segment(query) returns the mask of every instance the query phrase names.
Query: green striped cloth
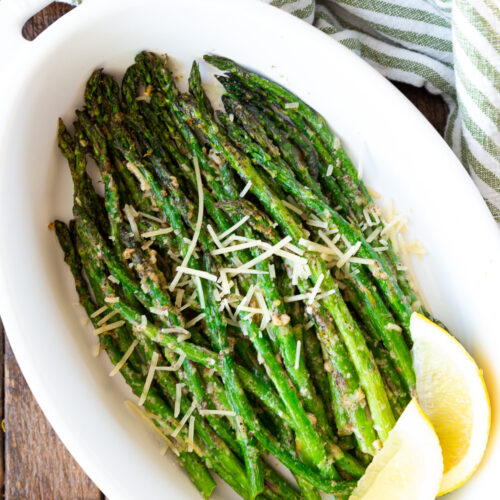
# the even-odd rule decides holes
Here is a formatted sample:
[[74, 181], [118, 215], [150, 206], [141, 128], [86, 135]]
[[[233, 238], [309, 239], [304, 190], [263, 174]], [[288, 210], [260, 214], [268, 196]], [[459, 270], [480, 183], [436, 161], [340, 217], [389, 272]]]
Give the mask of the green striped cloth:
[[450, 110], [445, 133], [446, 140], [468, 170], [496, 220], [500, 224], [500, 0], [263, 0], [312, 24], [358, 54], [389, 79], [424, 87], [432, 93], [442, 95]]
[[[442, 95], [450, 110], [445, 133], [445, 139], [470, 173], [497, 222], [500, 222], [500, 0], [263, 0], [312, 24], [358, 54], [389, 79], [425, 88], [434, 94]], [[65, 0], [69, 3], [76, 4], [82, 0]]]

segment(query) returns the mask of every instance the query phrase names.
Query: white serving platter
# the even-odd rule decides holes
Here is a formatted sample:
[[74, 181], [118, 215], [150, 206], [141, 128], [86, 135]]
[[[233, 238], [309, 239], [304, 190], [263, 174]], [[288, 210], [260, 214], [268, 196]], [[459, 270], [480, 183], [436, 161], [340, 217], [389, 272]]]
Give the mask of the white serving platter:
[[[32, 391], [63, 442], [92, 479], [113, 500], [196, 499], [196, 490], [170, 457], [161, 457], [159, 443], [122, 404], [131, 394], [119, 377], [109, 378], [110, 363], [104, 358], [93, 358], [94, 337], [81, 323], [83, 311], [72, 304], [78, 299], [54, 235], [46, 225], [56, 217], [70, 218], [72, 190], [69, 174], [56, 146], [57, 117], [72, 120], [72, 111], [80, 104], [85, 81], [94, 68], [102, 66], [119, 77], [138, 51], [145, 49], [171, 54], [177, 72], [186, 72], [192, 60], [208, 52], [223, 54], [286, 85], [324, 115], [357, 161], [362, 149], [367, 150], [364, 168], [366, 182], [410, 218], [410, 233], [422, 241], [429, 254], [413, 263], [433, 313], [464, 343], [483, 369], [492, 398], [493, 426], [487, 453], [477, 473], [464, 487], [449, 496], [450, 500], [488, 498], [496, 491], [500, 457], [498, 438], [498, 386], [500, 379], [500, 236], [496, 225], [470, 178], [443, 140], [416, 109], [395, 88], [359, 58], [316, 29], [272, 7], [250, 0], [87, 0], [31, 42], [24, 41], [20, 34], [22, 23], [49, 0], [1, 0], [0, 5], [0, 51], [2, 99], [0, 105], [0, 309], [13, 349]], [[234, 498], [232, 491], [221, 488], [216, 498]]]

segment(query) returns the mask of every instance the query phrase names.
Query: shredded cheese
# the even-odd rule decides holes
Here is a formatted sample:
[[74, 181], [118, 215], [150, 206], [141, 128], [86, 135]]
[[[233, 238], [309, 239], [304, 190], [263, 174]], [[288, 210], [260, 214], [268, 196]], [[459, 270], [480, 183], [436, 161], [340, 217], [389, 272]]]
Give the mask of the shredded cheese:
[[165, 223], [165, 220], [163, 220], [157, 217], [144, 212], [138, 212], [138, 214], [145, 218], [150, 220], [154, 222], [156, 222], [160, 224]]
[[330, 248], [334, 255], [335, 255], [339, 258], [343, 258], [344, 254], [335, 244], [340, 238], [340, 236], [338, 233], [332, 241], [323, 231], [319, 231], [318, 234], [323, 241], [327, 244], [328, 248]]
[[327, 168], [326, 176], [328, 177], [332, 175], [333, 171], [333, 165], [329, 164]]
[[285, 103], [285, 108], [288, 109], [295, 109], [299, 108], [299, 103], [297, 102], [288, 102], [290, 103]]
[[194, 269], [180, 265], [182, 266], [177, 266], [176, 270], [182, 274], [187, 274], [205, 279], [216, 282], [217, 280], [217, 276], [208, 272], [196, 269]]
[[185, 384], [183, 383], [177, 383], [176, 386], [176, 394], [174, 406], [174, 416], [176, 419], [179, 415], [180, 413], [182, 394], [182, 388], [183, 388]]
[[108, 274], [108, 280], [115, 284], [120, 284], [120, 282], [117, 278], [110, 274], [109, 276]]
[[195, 156], [193, 162], [197, 184], [198, 192], [198, 216], [193, 237], [180, 267], [182, 269], [177, 268], [177, 272], [169, 287], [170, 291], [173, 292], [185, 269], [189, 269], [187, 266], [192, 254], [194, 251], [201, 231], [203, 219], [204, 205], [204, 199], [203, 188], [198, 160]]
[[382, 230], [382, 227], [378, 227], [375, 229], [367, 236], [366, 240], [369, 244], [370, 243], [376, 239], [379, 235]]
[[142, 411], [132, 402], [127, 400], [125, 403], [129, 409], [130, 409], [144, 421], [154, 432], [164, 440], [167, 445], [172, 446], [171, 442], [160, 430], [146, 414]]
[[421, 302], [428, 311], [431, 312], [430, 307], [416, 277], [415, 273], [406, 249], [406, 245], [401, 234], [397, 234], [398, 242], [400, 247], [403, 260], [405, 264], [408, 269], [408, 273], [411, 281], [416, 290]]
[[305, 247], [310, 251], [316, 252], [319, 253], [323, 253], [327, 255], [336, 255], [336, 251], [329, 247], [330, 246], [325, 246], [309, 240], [302, 238], [299, 240], [299, 244], [303, 245]]
[[246, 215], [236, 223], [218, 236], [218, 240], [222, 240], [233, 233], [234, 232], [242, 225], [247, 222], [250, 217]]
[[118, 311], [114, 310], [111, 311], [111, 312], [106, 315], [97, 322], [97, 325], [100, 326], [104, 324], [111, 318], [117, 314], [118, 314]]
[[138, 343], [137, 339], [132, 342], [127, 350], [124, 354], [123, 356], [114, 367], [109, 374], [110, 378], [116, 375], [125, 364], [133, 352]]
[[[157, 366], [156, 371], [162, 371], [173, 372], [178, 371], [181, 367], [183, 362], [185, 357], [186, 357], [185, 354], [181, 354], [179, 358], [175, 363], [170, 366], [164, 366], [158, 367]], [[182, 362], [178, 362], [181, 361], [183, 361]]]
[[210, 415], [218, 415], [232, 417], [236, 416], [236, 414], [234, 411], [226, 410], [217, 410], [219, 409], [213, 410], [208, 409], [204, 410], [199, 410], [199, 414], [203, 416]]
[[285, 303], [294, 302], [303, 300], [308, 299], [308, 297], [311, 295], [308, 293], [301, 293], [303, 294], [299, 294], [292, 296], [285, 296], [283, 299]]
[[106, 325], [103, 326], [94, 330], [94, 334], [97, 335], [116, 329], [124, 325], [126, 321], [122, 320], [120, 320], [113, 323]]
[[153, 314], [161, 316], [166, 316], [166, 318], [169, 314], [168, 310], [165, 308], [151, 307], [150, 306], [149, 311]]
[[370, 212], [368, 208], [364, 208], [363, 213], [364, 216], [366, 221], [366, 224], [370, 227], [374, 225], [374, 223], [370, 216]]
[[269, 264], [269, 274], [271, 279], [274, 280], [276, 276], [275, 267], [273, 264]]
[[386, 329], [388, 330], [392, 330], [400, 332], [402, 331], [402, 328], [398, 325], [393, 323], [389, 323], [386, 325]]
[[142, 233], [141, 236], [143, 238], [153, 238], [157, 236], [168, 234], [172, 232], [173, 232], [173, 228], [160, 228], [162, 229], [154, 230]]
[[301, 341], [299, 340], [297, 341], [296, 350], [295, 361], [294, 366], [295, 370], [298, 370], [299, 368], [300, 359], [301, 345]]
[[308, 304], [310, 305], [312, 304], [319, 290], [320, 290], [321, 284], [324, 278], [324, 274], [322, 272], [318, 278], [310, 294], [309, 293]]
[[246, 295], [245, 296], [237, 307], [235, 311], [235, 317], [240, 311], [242, 306], [243, 307], [244, 307], [249, 303], [253, 296], [256, 286], [252, 284], [249, 288]]
[[377, 199], [381, 198], [381, 195], [377, 192], [372, 189], [367, 187], [367, 190], [371, 197]]
[[319, 221], [310, 219], [306, 221], [307, 224], [311, 226], [320, 228], [324, 229], [328, 229], [328, 223], [323, 221]]
[[175, 307], [180, 308], [182, 304], [182, 300], [185, 292], [184, 289], [178, 289], [176, 293], [175, 303]]
[[185, 415], [184, 415], [176, 429], [172, 432], [171, 436], [175, 438], [179, 433], [182, 429], [190, 417], [197, 405], [196, 400], [194, 400]]
[[340, 268], [348, 262], [349, 262], [350, 258], [354, 256], [357, 252], [361, 246], [361, 242], [359, 240], [357, 243], [350, 247], [341, 259], [340, 258], [336, 265], [339, 269]]
[[194, 443], [193, 444], [194, 436], [194, 432], [195, 416], [190, 416], [189, 420], [188, 437], [188, 452], [192, 452]]
[[124, 207], [124, 212], [127, 218], [132, 231], [133, 235], [135, 239], [139, 239], [139, 232], [137, 224], [135, 220], [135, 216], [137, 216], [137, 212], [130, 205], [126, 204]]
[[221, 269], [221, 274], [227, 275], [225, 274], [230, 273], [231, 275], [246, 274], [260, 275], [269, 274], [269, 272], [267, 271], [251, 269], [247, 269], [240, 267], [238, 268], [225, 268]]
[[250, 241], [248, 242], [247, 242], [231, 246], [228, 246], [214, 250], [210, 253], [213, 255], [216, 255], [229, 253], [246, 249], [252, 248], [258, 246], [262, 246], [262, 243], [258, 241]]
[[140, 399], [139, 398], [138, 406], [142, 406], [145, 401], [153, 380], [159, 357], [158, 352], [154, 352], [152, 356], [149, 369]]
[[258, 263], [268, 258], [274, 254], [278, 250], [284, 247], [288, 243], [293, 239], [289, 236], [287, 236], [257, 257], [249, 261], [238, 268], [231, 270], [232, 274], [235, 271], [239, 271], [243, 269], [248, 269], [254, 266]]
[[205, 309], [205, 299], [204, 295], [203, 288], [200, 277], [195, 275], [194, 279], [197, 291], [198, 291], [198, 295], [201, 309]]
[[285, 200], [282, 200], [282, 204], [294, 212], [299, 215], [301, 215], [303, 214], [303, 210], [302, 210], [296, 205], [289, 202]]
[[349, 261], [350, 262], [354, 264], [360, 264], [373, 265], [376, 261], [372, 259], [355, 257], [351, 257]]
[[407, 222], [407, 218], [401, 215], [396, 215], [390, 222], [386, 224], [381, 232], [381, 235], [384, 235], [394, 227], [402, 225], [405, 225]]
[[206, 315], [205, 313], [201, 313], [187, 323], [186, 324], [186, 328], [189, 328], [193, 326], [200, 321], [206, 317]]
[[111, 304], [115, 304], [119, 302], [120, 301], [119, 297], [110, 296], [106, 296], [104, 300], [107, 303]]
[[316, 298], [318, 300], [325, 298], [336, 293], [337, 293], [337, 289], [332, 289], [328, 291], [317, 295]]
[[207, 229], [215, 245], [219, 248], [223, 248], [223, 246], [214, 230], [210, 224], [207, 224]]
[[247, 183], [239, 194], [239, 198], [243, 198], [248, 192], [250, 189], [252, 185], [252, 183], [253, 182], [249, 181]]

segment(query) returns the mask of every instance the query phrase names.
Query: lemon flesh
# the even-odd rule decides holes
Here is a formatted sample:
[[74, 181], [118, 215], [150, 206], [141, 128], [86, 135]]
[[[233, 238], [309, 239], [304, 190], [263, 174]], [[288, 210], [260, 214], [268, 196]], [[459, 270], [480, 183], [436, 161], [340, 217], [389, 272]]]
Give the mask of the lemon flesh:
[[349, 500], [432, 500], [437, 495], [443, 474], [443, 460], [438, 438], [430, 422], [415, 399], [409, 404], [390, 433], [381, 450], [377, 454], [356, 487]]
[[481, 372], [472, 358], [454, 337], [434, 323], [418, 313], [414, 313], [411, 318], [410, 327], [413, 342], [412, 355], [417, 381], [417, 396], [422, 409], [429, 418], [439, 438], [443, 454], [444, 472], [439, 494], [445, 494], [461, 486], [472, 474], [479, 464], [485, 449], [488, 437], [490, 424], [490, 407], [488, 395]]

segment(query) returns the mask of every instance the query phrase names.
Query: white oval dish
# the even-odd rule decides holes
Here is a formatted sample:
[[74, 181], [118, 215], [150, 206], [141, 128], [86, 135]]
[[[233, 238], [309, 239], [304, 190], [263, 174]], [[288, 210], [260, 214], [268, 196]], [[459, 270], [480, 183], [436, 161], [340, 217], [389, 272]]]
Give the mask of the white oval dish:
[[[323, 114], [356, 158], [366, 148], [365, 173], [367, 184], [394, 201], [399, 212], [410, 215], [410, 231], [424, 243], [429, 255], [414, 265], [434, 314], [463, 342], [484, 370], [493, 405], [493, 428], [485, 460], [473, 478], [462, 488], [448, 497], [452, 500], [486, 498], [497, 488], [496, 472], [500, 466], [497, 387], [500, 379], [500, 325], [498, 312], [500, 280], [500, 240], [498, 229], [474, 185], [445, 143], [414, 107], [372, 68], [326, 35], [281, 11], [251, 0], [106, 0], [87, 0], [30, 43], [20, 40], [20, 25], [46, 0], [1, 0], [0, 5], [0, 63], [9, 56], [10, 70], [2, 75], [3, 100], [0, 110], [0, 301], [2, 317], [19, 364], [40, 405], [66, 446], [98, 486], [112, 499], [196, 498], [194, 487], [170, 458], [161, 457], [158, 443], [122, 403], [132, 395], [119, 377], [109, 378], [110, 363], [103, 357], [97, 360], [91, 355], [95, 339], [80, 323], [84, 311], [72, 304], [78, 299], [54, 236], [46, 225], [56, 217], [69, 219], [72, 193], [69, 175], [56, 146], [57, 117], [71, 120], [73, 110], [80, 105], [85, 81], [94, 68], [102, 66], [119, 76], [138, 51], [145, 49], [170, 53], [179, 69], [186, 69], [192, 60], [208, 52], [223, 54], [284, 84]], [[216, 498], [234, 498], [232, 491], [222, 488]]]

